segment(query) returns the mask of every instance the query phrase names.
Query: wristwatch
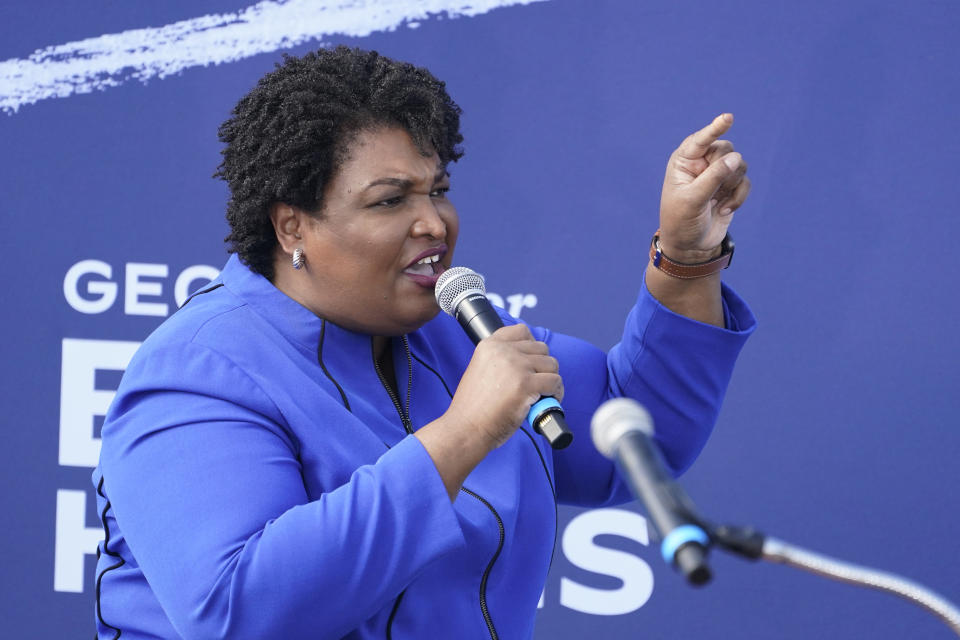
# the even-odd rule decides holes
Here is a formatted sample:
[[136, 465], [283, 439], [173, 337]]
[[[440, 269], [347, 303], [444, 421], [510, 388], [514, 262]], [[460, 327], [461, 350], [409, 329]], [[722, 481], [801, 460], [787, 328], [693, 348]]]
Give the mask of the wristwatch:
[[706, 262], [694, 264], [679, 263], [669, 259], [663, 252], [659, 242], [660, 236], [659, 228], [651, 241], [650, 256], [654, 267], [673, 277], [684, 279], [693, 279], [708, 276], [727, 268], [731, 264], [735, 246], [732, 238], [728, 232], [721, 242], [721, 254], [716, 258]]

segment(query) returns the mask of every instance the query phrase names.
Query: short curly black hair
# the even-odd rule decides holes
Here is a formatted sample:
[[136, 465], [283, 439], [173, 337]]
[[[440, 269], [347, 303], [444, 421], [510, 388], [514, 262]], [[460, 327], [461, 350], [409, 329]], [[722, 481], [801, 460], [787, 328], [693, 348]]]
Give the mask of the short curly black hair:
[[450, 98], [443, 83], [425, 69], [368, 51], [341, 46], [296, 57], [287, 55], [235, 107], [230, 118], [219, 127], [219, 139], [225, 144], [222, 161], [215, 174], [227, 182], [231, 193], [226, 215], [231, 231], [225, 240], [229, 250], [256, 272], [272, 280], [277, 239], [268, 213], [272, 204], [280, 202], [320, 215], [324, 189], [345, 158], [346, 149], [358, 133], [382, 126], [397, 126], [406, 130], [421, 149], [433, 148], [444, 165], [461, 158], [460, 109]]

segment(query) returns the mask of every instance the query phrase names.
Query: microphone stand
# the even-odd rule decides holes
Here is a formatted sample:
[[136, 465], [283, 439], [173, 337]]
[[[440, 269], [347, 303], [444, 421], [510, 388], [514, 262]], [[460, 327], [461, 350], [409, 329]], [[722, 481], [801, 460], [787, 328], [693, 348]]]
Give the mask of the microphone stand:
[[960, 636], [960, 610], [952, 603], [919, 583], [894, 574], [850, 563], [826, 556], [760, 533], [751, 528], [725, 525], [716, 526], [703, 523], [712, 544], [726, 551], [753, 560], [759, 559], [804, 570], [820, 576], [846, 583], [891, 593], [925, 609], [940, 618], [956, 635]]
[[[591, 421], [591, 434], [597, 450], [607, 457], [614, 458], [638, 499], [644, 504], [657, 532], [662, 536], [661, 553], [668, 562], [683, 573], [692, 586], [702, 586], [710, 580], [711, 572], [706, 562], [707, 551], [714, 546], [752, 560], [760, 559], [805, 570], [824, 577], [897, 595], [929, 611], [945, 622], [956, 635], [960, 636], [960, 610], [954, 604], [923, 586], [897, 575], [837, 560], [764, 535], [752, 528], [709, 523], [699, 516], [696, 507], [679, 485], [668, 479], [650, 440], [653, 430], [650, 415], [635, 401], [624, 398], [615, 398], [604, 403], [595, 413]], [[618, 444], [629, 438], [635, 439], [628, 447]]]

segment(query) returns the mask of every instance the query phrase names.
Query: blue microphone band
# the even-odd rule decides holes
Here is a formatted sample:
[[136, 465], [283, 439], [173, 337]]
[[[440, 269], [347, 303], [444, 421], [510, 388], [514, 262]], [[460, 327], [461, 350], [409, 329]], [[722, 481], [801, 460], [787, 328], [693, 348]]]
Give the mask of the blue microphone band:
[[527, 420], [531, 426], [535, 426], [539, 418], [545, 413], [552, 410], [558, 410], [562, 415], [563, 411], [561, 405], [554, 397], [543, 397], [538, 401], [532, 405], [528, 413]]
[[673, 564], [675, 555], [678, 549], [689, 542], [697, 542], [706, 549], [709, 545], [709, 538], [705, 531], [699, 527], [691, 524], [686, 524], [678, 527], [669, 532], [664, 538], [661, 544], [661, 554], [667, 564]]

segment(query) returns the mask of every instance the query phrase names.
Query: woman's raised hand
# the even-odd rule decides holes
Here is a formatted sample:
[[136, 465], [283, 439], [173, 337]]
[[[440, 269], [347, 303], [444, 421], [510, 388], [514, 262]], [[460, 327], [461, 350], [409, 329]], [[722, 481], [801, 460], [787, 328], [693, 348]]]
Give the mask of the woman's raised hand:
[[732, 219], [732, 214], [745, 200], [750, 190], [750, 181], [746, 176], [747, 165], [730, 141], [718, 139], [733, 125], [733, 114], [726, 113], [718, 116], [707, 126], [687, 137], [672, 154], [668, 162], [661, 196], [660, 219], [660, 241], [664, 254], [674, 261], [691, 264], [707, 261], [719, 254], [720, 246]]
[[[672, 261], [690, 265], [708, 262], [722, 254], [721, 244], [735, 212], [744, 202], [750, 190], [750, 181], [746, 176], [747, 164], [729, 141], [719, 139], [733, 124], [733, 114], [722, 114], [705, 127], [687, 137], [671, 155], [668, 162], [661, 195], [660, 216], [660, 246], [663, 254]], [[722, 304], [721, 273], [714, 273], [705, 277], [681, 279], [660, 271], [651, 260], [647, 268], [645, 280], [649, 292], [663, 305], [675, 312], [701, 322], [723, 327], [725, 322]]]

